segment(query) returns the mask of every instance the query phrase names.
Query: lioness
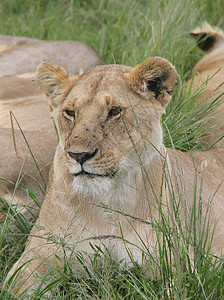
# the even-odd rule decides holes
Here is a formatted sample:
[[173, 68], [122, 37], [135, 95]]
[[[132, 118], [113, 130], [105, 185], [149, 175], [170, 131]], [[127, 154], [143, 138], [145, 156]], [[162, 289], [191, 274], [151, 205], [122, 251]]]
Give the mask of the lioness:
[[[64, 257], [68, 257], [74, 251], [94, 252], [90, 244], [106, 247], [114, 260], [125, 259], [127, 265], [131, 263], [129, 249], [137, 263], [142, 264], [142, 250], [146, 247], [151, 254], [156, 256], [157, 246], [157, 227], [159, 223], [161, 210], [170, 220], [170, 225], [175, 226], [170, 201], [170, 178], [174, 183], [174, 190], [181, 207], [185, 210], [185, 192], [189, 193], [189, 211], [192, 207], [193, 181], [192, 173], [187, 175], [186, 182], [189, 188], [181, 190], [183, 183], [174, 169], [162, 141], [162, 133], [160, 118], [169, 102], [177, 80], [177, 72], [171, 63], [161, 57], [152, 57], [133, 68], [120, 65], [95, 66], [80, 76], [69, 76], [65, 68], [48, 63], [41, 63], [37, 70], [37, 81], [41, 89], [48, 97], [60, 138], [53, 164], [48, 191], [36, 223], [32, 230], [24, 252], [8, 274], [7, 280], [19, 269], [14, 287], [15, 292], [20, 293], [35, 283], [36, 277], [43, 277], [52, 265], [63, 263]], [[217, 192], [211, 206], [211, 224], [217, 223], [213, 247], [214, 252], [220, 254], [223, 248], [224, 209], [221, 204], [223, 199]], [[202, 211], [206, 211], [210, 196], [215, 189], [207, 190], [203, 195]]]
[[[212, 117], [213, 119], [212, 126], [214, 127], [209, 134], [204, 137], [202, 141], [209, 147], [213, 145], [213, 147], [224, 147], [224, 127], [223, 123], [224, 113], [224, 95], [223, 97], [224, 89], [224, 34], [221, 30], [216, 28], [212, 28], [208, 23], [204, 23], [203, 25], [190, 32], [191, 36], [195, 38], [197, 44], [201, 49], [205, 51], [203, 58], [196, 64], [193, 70], [194, 77], [193, 78], [193, 85], [192, 89], [195, 90], [203, 84], [206, 91], [197, 99], [197, 103], [200, 102], [212, 104], [213, 100], [214, 101], [222, 103], [217, 107], [216, 112]], [[192, 84], [191, 79], [188, 84], [190, 87]]]

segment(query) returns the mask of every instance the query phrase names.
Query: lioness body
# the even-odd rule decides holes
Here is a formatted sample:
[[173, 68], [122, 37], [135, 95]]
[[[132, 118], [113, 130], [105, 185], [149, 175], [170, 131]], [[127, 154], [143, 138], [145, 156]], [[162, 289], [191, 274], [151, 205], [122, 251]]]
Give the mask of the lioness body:
[[[205, 104], [212, 104], [213, 101], [219, 102], [216, 112], [212, 117], [213, 120], [211, 126], [215, 129], [211, 129], [209, 134], [204, 137], [202, 142], [209, 146], [213, 145], [217, 140], [218, 142], [212, 147], [224, 147], [224, 138], [222, 138], [224, 134], [224, 127], [223, 123], [224, 113], [224, 98], [222, 94], [224, 93], [224, 35], [222, 31], [217, 29], [214, 29], [206, 23], [201, 27], [197, 28], [190, 33], [197, 41], [200, 48], [205, 51], [203, 58], [196, 64], [193, 70], [193, 91], [197, 90], [202, 85], [204, 85], [205, 92], [197, 99], [197, 103], [202, 102]], [[188, 84], [190, 87], [192, 83], [190, 79]]]
[[87, 70], [94, 65], [103, 64], [103, 62], [96, 53], [95, 51], [85, 44], [77, 41], [46, 41], [22, 37], [16, 37], [4, 35], [0, 35], [0, 77], [3, 76], [15, 74], [21, 74], [30, 72], [34, 72], [38, 64], [43, 61], [50, 61], [64, 66], [70, 73], [75, 74]]
[[[27, 131], [23, 131], [26, 141], [19, 130], [14, 130], [15, 145], [13, 142], [13, 138], [12, 129], [8, 128], [0, 128], [0, 132], [1, 140], [5, 142], [0, 143], [0, 196], [4, 198], [10, 205], [16, 205], [17, 212], [21, 212], [27, 218], [31, 217], [30, 211], [34, 215], [38, 215], [39, 211], [39, 207], [43, 200], [44, 194], [48, 181], [50, 167], [51, 167], [57, 143], [57, 136], [51, 132]], [[36, 202], [40, 205], [36, 205], [31, 195], [36, 195]], [[30, 149], [30, 151], [27, 145], [28, 142]]]
[[[156, 257], [158, 227], [161, 209], [170, 220], [171, 224], [175, 227], [170, 203], [169, 186], [171, 180], [178, 200], [182, 199], [183, 207], [187, 197], [189, 211], [193, 206], [192, 173], [187, 173], [186, 185], [190, 195], [185, 194], [181, 178], [174, 166], [177, 165], [175, 156], [170, 159], [162, 142], [162, 133], [160, 118], [171, 97], [177, 76], [175, 69], [169, 62], [161, 58], [151, 58], [134, 68], [113, 65], [95, 67], [78, 77], [70, 77], [64, 68], [46, 63], [41, 64], [37, 71], [37, 80], [44, 93], [48, 95], [55, 122], [59, 131], [60, 141], [56, 151], [48, 191], [36, 224], [33, 228], [24, 253], [8, 274], [8, 279], [19, 268], [25, 264], [20, 276], [20, 281], [14, 289], [19, 293], [35, 282], [35, 272], [42, 277], [51, 265], [59, 262], [54, 255], [55, 251], [63, 263], [65, 249], [67, 257], [74, 251], [94, 252], [89, 243], [107, 248], [115, 260], [125, 259], [127, 264], [131, 263], [127, 249], [131, 250], [134, 258], [138, 263], [142, 263], [142, 251], [146, 250]], [[218, 222], [213, 247], [214, 253], [221, 254], [223, 248], [222, 229], [224, 225], [223, 216], [224, 212], [221, 202], [223, 198], [218, 191], [212, 205], [212, 224]], [[216, 188], [203, 193], [203, 214]], [[219, 206], [219, 215], [214, 209]]]

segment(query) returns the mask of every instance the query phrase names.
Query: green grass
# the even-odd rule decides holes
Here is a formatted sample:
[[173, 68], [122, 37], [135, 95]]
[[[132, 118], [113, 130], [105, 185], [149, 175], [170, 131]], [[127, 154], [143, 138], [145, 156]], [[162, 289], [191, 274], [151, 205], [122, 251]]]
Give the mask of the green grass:
[[[193, 95], [187, 93], [184, 83], [190, 76], [193, 66], [200, 58], [202, 54], [188, 34], [190, 30], [199, 25], [206, 20], [212, 25], [216, 25], [224, 29], [224, 2], [220, 0], [191, 0], [187, 1], [183, 0], [118, 0], [66, 0], [62, 1], [50, 0], [0, 0], [0, 22], [1, 34], [17, 35], [50, 40], [78, 40], [86, 43], [95, 49], [106, 63], [115, 63], [135, 66], [149, 56], [162, 56], [169, 60], [176, 66], [179, 76], [179, 80], [172, 100], [163, 118], [164, 136], [164, 141], [167, 146], [171, 146], [170, 134], [176, 149], [185, 150], [200, 150], [205, 148], [200, 142], [200, 137], [212, 127], [211, 120], [208, 116], [208, 112], [213, 114], [213, 108], [206, 106], [192, 110], [195, 101], [200, 94], [204, 92], [204, 86]], [[131, 271], [125, 267], [123, 271], [119, 268], [119, 262], [113, 263], [108, 256], [107, 249], [96, 249], [89, 266], [80, 253], [80, 261], [83, 261], [84, 273], [78, 277], [72, 262], [68, 261], [63, 270], [59, 270], [47, 278], [46, 287], [55, 291], [50, 299], [170, 299], [190, 299], [224, 299], [224, 267], [223, 260], [218, 259], [214, 261], [209, 251], [209, 244], [195, 244], [195, 254], [193, 263], [189, 258], [188, 249], [196, 236], [197, 229], [192, 215], [192, 227], [185, 232], [179, 223], [177, 231], [182, 233], [177, 241], [164, 217], [158, 234], [162, 235], [158, 253], [159, 265], [153, 264], [149, 254], [146, 249], [145, 257], [151, 260], [150, 271], [156, 274], [159, 279], [151, 278], [136, 263]], [[8, 220], [1, 226], [0, 243], [0, 283], [4, 279], [7, 272], [20, 255], [24, 247], [24, 243], [30, 224], [19, 213], [8, 207]], [[6, 289], [0, 289], [0, 299], [15, 299]], [[43, 299], [43, 292], [46, 286], [40, 286], [32, 299]], [[107, 254], [102, 267], [96, 269], [101, 251]], [[198, 201], [201, 192], [195, 188], [195, 197], [194, 201]], [[10, 217], [17, 226], [13, 231], [10, 225]], [[176, 268], [172, 268], [172, 259], [176, 260]], [[169, 252], [178, 254], [173, 258], [169, 256]]]

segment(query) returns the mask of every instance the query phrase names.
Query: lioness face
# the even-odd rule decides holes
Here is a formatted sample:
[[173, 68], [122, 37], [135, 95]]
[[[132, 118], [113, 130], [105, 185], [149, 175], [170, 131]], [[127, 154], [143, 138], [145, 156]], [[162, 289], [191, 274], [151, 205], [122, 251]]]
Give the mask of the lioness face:
[[[160, 123], [160, 117], [170, 99], [177, 77], [175, 68], [167, 61], [161, 58], [150, 58], [141, 64], [134, 68], [119, 65], [97, 66], [77, 77], [70, 77], [64, 68], [47, 63], [42, 63], [37, 70], [37, 80], [41, 88], [49, 98], [53, 111], [53, 116], [59, 132], [60, 140], [59, 146], [63, 148], [63, 153], [68, 172], [73, 175], [75, 181], [97, 180], [110, 179], [123, 170], [133, 171], [133, 159], [137, 168], [139, 156], [147, 152], [150, 158], [150, 153], [154, 148], [150, 146], [150, 142], [158, 149], [162, 142], [162, 135]], [[132, 167], [127, 163], [132, 160]]]

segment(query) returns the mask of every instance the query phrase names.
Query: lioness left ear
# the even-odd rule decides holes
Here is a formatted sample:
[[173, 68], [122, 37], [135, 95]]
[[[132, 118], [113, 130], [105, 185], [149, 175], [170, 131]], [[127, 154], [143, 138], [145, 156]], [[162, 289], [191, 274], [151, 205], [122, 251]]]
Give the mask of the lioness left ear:
[[174, 88], [177, 83], [177, 73], [175, 67], [169, 62], [167, 60], [160, 57], [153, 57], [147, 59], [143, 62], [132, 69], [129, 75], [128, 73], [128, 78], [131, 82], [132, 87], [137, 91], [145, 93], [149, 93], [149, 92], [153, 93], [154, 97], [164, 106], [166, 106], [170, 100]]

